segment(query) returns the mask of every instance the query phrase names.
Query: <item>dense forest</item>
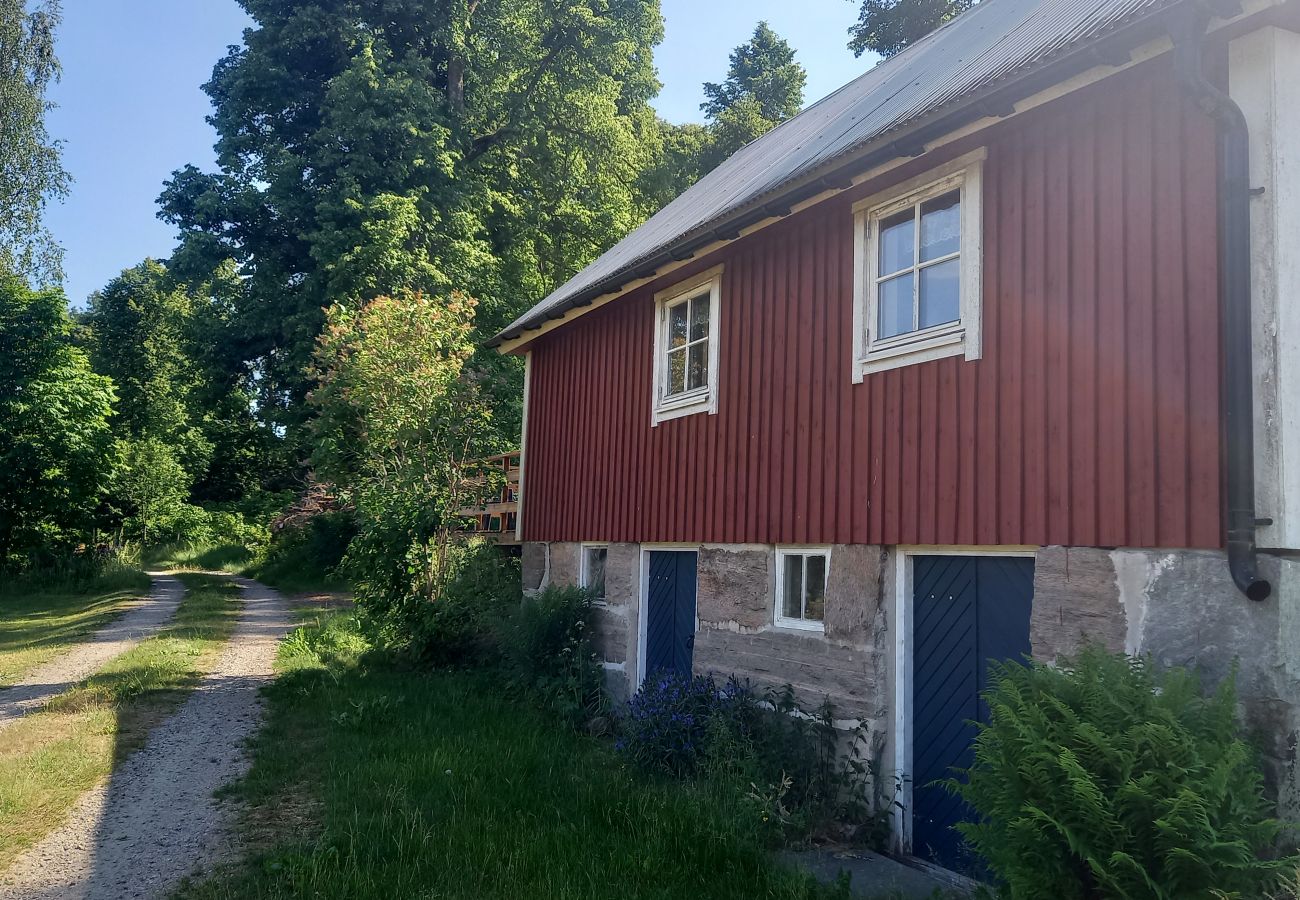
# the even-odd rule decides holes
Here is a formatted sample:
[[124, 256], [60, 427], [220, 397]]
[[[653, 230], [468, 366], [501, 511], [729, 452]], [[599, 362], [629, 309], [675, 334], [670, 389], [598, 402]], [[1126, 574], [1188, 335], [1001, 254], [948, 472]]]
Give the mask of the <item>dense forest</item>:
[[[42, 208], [71, 189], [44, 121], [47, 87], [57, 76], [58, 3], [0, 0], [0, 384], [0, 571], [11, 579], [158, 547], [233, 545], [275, 555], [268, 524], [307, 496], [326, 533], [275, 539], [313, 543], [326, 566], [344, 563], [360, 594], [432, 597], [447, 576], [456, 514], [472, 487], [474, 461], [518, 444], [521, 379], [519, 361], [481, 348], [482, 342], [739, 148], [796, 113], [804, 103], [805, 72], [787, 43], [764, 22], [718, 66], [723, 80], [704, 85], [704, 124], [665, 122], [650, 106], [660, 87], [652, 55], [665, 30], [657, 0], [240, 0], [255, 23], [215, 66], [208, 84], [218, 163], [214, 172], [186, 165], [162, 185], [158, 215], [178, 230], [171, 258], [137, 262], [94, 294], [84, 309], [70, 310], [60, 288], [60, 248], [41, 223]], [[889, 54], [966, 7], [963, 2], [865, 0], [849, 46]]]

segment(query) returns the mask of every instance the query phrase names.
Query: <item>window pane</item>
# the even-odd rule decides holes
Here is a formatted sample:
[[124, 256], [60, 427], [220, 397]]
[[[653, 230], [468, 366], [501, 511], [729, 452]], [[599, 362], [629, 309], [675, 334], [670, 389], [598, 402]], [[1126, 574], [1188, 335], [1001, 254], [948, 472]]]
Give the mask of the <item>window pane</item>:
[[811, 621], [824, 621], [826, 569], [826, 557], [822, 555], [808, 555], [806, 565], [807, 591], [804, 618]]
[[708, 385], [708, 342], [706, 341], [689, 347], [688, 381], [687, 386], [688, 391]]
[[914, 274], [909, 273], [879, 284], [879, 318], [877, 338], [886, 338], [913, 331], [912, 311]]
[[668, 309], [669, 321], [669, 347], [676, 347], [684, 345], [687, 341], [687, 328], [688, 308], [689, 304], [682, 303]]
[[587, 575], [586, 586], [595, 599], [602, 600], [606, 599], [605, 582], [605, 572], [607, 556], [607, 548], [592, 548], [587, 550]]
[[879, 253], [880, 257], [877, 276], [887, 275], [912, 266], [914, 261], [915, 223], [915, 210], [912, 208], [880, 221]]
[[788, 618], [800, 618], [801, 614], [802, 587], [803, 581], [803, 557], [799, 555], [785, 555], [784, 560], [784, 573], [782, 615]]
[[960, 251], [960, 191], [953, 191], [940, 197], [925, 201], [921, 206], [920, 259], [925, 261]]
[[920, 327], [924, 328], [956, 321], [960, 318], [960, 262], [957, 258], [920, 270]]
[[707, 337], [709, 333], [710, 295], [705, 294], [695, 298], [691, 301], [690, 340], [695, 341]]
[[686, 354], [685, 350], [668, 353], [668, 377], [667, 394], [671, 396], [685, 391], [686, 363]]

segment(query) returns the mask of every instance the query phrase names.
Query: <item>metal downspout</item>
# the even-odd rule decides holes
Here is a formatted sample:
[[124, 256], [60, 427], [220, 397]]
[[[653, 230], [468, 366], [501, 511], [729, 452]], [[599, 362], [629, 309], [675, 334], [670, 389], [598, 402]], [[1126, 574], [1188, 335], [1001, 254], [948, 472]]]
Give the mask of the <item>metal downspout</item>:
[[1225, 544], [1230, 572], [1236, 586], [1252, 601], [1263, 601], [1272, 594], [1272, 585], [1260, 575], [1257, 564], [1255, 495], [1251, 300], [1249, 142], [1248, 124], [1240, 107], [1206, 78], [1202, 68], [1205, 35], [1212, 12], [1202, 0], [1174, 19], [1171, 27], [1179, 81], [1199, 109], [1217, 122], [1219, 139], [1218, 204], [1218, 276], [1224, 364], [1220, 418], [1223, 438]]

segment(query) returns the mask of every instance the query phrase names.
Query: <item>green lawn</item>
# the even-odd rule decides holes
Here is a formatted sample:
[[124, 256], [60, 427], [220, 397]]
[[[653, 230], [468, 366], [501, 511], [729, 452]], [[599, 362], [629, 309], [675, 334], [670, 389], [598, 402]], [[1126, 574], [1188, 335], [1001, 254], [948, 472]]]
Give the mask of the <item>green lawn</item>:
[[359, 661], [364, 644], [349, 626], [352, 616], [341, 614], [291, 636], [281, 652], [282, 675], [269, 692], [269, 723], [256, 741], [254, 769], [235, 792], [247, 802], [243, 836], [252, 849], [245, 864], [180, 892], [186, 898], [283, 897], [416, 898], [812, 898], [835, 894], [775, 865], [759, 840], [756, 816], [743, 810], [733, 793], [677, 782], [652, 782], [627, 770], [606, 744], [574, 733], [524, 702], [508, 699], [501, 686], [477, 674], [413, 674]]
[[60, 587], [56, 589], [38, 589], [30, 583], [13, 585], [0, 592], [0, 686], [13, 684], [29, 671], [51, 659], [105, 625], [121, 612], [126, 601], [146, 595], [149, 589], [149, 577], [142, 572], [120, 574], [110, 581], [82, 590]]
[[116, 764], [144, 743], [150, 730], [176, 708], [209, 667], [232, 630], [239, 607], [236, 588], [221, 579], [198, 575], [181, 575], [189, 590], [170, 626], [108, 663], [102, 670], [53, 700], [46, 710], [28, 716], [0, 731], [0, 872], [20, 853], [60, 824], [78, 797], [110, 772]]

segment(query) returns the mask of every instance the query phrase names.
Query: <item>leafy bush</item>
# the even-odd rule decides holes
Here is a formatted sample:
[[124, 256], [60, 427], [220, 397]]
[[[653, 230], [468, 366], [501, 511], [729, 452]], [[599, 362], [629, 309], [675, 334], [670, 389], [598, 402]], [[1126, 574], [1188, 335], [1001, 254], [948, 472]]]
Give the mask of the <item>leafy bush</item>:
[[616, 748], [642, 769], [686, 777], [701, 775], [722, 782], [740, 785], [763, 821], [785, 834], [807, 832], [836, 822], [852, 830], [873, 824], [875, 816], [866, 799], [867, 766], [856, 754], [856, 735], [841, 733], [834, 725], [834, 712], [828, 701], [811, 717], [798, 711], [791, 687], [759, 694], [733, 677], [720, 687], [712, 677], [662, 673], [646, 682], [626, 707]]
[[93, 548], [84, 547], [73, 551], [50, 549], [28, 556], [25, 568], [0, 578], [0, 597], [22, 595], [34, 592], [102, 592], [116, 590], [147, 590], [150, 578], [140, 569], [139, 559], [131, 548], [101, 545]]
[[948, 784], [979, 813], [980, 822], [959, 826], [969, 843], [987, 862], [1009, 897], [1102, 898], [1263, 897], [1297, 861], [1269, 858], [1280, 827], [1270, 816], [1255, 753], [1242, 741], [1237, 721], [1234, 678], [1226, 680], [1211, 697], [1201, 695], [1197, 678], [1179, 669], [1159, 673], [1148, 661], [1091, 648], [1060, 666], [1006, 664], [997, 668], [987, 697], [991, 721], [980, 729], [968, 782]]
[[313, 516], [303, 524], [284, 528], [270, 536], [256, 562], [254, 574], [260, 579], [287, 589], [318, 586], [333, 587], [344, 583], [339, 570], [350, 543], [356, 533], [355, 521], [348, 512], [332, 511]]
[[579, 723], [600, 712], [604, 707], [603, 672], [591, 641], [592, 600], [584, 589], [550, 587], [534, 597], [526, 598], [504, 628], [504, 643], [508, 662], [516, 680], [539, 696], [545, 704], [573, 723]]
[[481, 665], [496, 660], [499, 641], [497, 630], [507, 604], [517, 603], [521, 591], [518, 561], [503, 556], [494, 546], [484, 542], [452, 545], [448, 562], [450, 573], [440, 595], [432, 600], [413, 590], [373, 593], [373, 582], [366, 582], [371, 590], [358, 589], [358, 604], [364, 613], [367, 627], [379, 647], [402, 654], [419, 665], [438, 668], [456, 668]]

